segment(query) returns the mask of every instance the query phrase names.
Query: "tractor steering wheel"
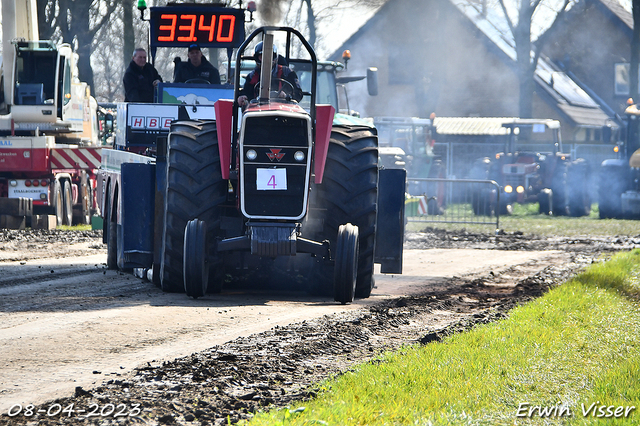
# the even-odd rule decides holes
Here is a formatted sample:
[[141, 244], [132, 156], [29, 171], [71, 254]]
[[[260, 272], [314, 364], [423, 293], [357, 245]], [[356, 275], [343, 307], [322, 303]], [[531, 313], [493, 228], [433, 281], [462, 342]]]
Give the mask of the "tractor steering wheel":
[[202, 78], [193, 78], [185, 81], [185, 83], [194, 84], [211, 84], [210, 81], [207, 80]]
[[271, 82], [285, 83], [280, 85], [280, 90], [271, 91], [270, 98], [281, 98], [280, 93], [284, 92], [287, 101], [291, 101], [294, 94], [295, 89], [292, 83], [287, 80], [279, 78], [274, 78]]

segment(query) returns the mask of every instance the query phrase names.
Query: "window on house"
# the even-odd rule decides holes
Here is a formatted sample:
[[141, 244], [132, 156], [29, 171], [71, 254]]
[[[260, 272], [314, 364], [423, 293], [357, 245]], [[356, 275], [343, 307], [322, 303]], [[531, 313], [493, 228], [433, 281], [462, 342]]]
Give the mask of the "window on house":
[[626, 63], [619, 63], [614, 65], [614, 76], [615, 74], [614, 83], [614, 91], [615, 95], [628, 95], [630, 90], [629, 85], [629, 72], [630, 64]]
[[[614, 65], [614, 72], [615, 76], [614, 83], [614, 91], [615, 95], [629, 95], [630, 91], [630, 63], [618, 63]], [[640, 88], [640, 72], [639, 70], [638, 80]]]

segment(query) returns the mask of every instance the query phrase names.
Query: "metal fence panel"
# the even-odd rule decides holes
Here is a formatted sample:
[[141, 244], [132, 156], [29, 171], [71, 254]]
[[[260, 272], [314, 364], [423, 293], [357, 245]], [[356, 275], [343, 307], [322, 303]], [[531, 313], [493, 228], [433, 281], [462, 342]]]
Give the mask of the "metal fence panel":
[[[485, 157], [493, 158], [497, 152], [504, 152], [505, 145], [501, 143], [475, 143], [443, 142], [434, 144], [434, 154], [440, 159], [446, 167], [446, 177], [453, 178], [463, 179], [468, 177], [468, 173], [475, 160]], [[609, 159], [616, 158], [616, 154], [613, 150], [613, 145], [595, 144], [564, 144], [564, 151], [571, 154], [572, 159], [583, 158], [589, 163], [592, 171], [596, 171], [604, 160]], [[518, 147], [520, 151], [545, 152], [550, 152], [553, 150], [549, 142], [544, 144], [520, 144]]]
[[[405, 203], [405, 216], [409, 222], [434, 223], [444, 223], [492, 225], [499, 230], [499, 209], [490, 206], [499, 206], [499, 186], [495, 181], [487, 180], [452, 179], [413, 179], [420, 182], [422, 188], [421, 195], [408, 196]], [[491, 194], [492, 199], [488, 197], [478, 197], [480, 193]]]

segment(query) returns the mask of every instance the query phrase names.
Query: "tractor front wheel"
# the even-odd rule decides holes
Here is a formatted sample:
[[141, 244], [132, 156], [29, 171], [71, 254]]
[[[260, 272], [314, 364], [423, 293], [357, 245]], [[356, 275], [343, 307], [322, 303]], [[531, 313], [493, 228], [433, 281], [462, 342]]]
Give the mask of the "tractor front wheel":
[[337, 244], [335, 252], [334, 283], [334, 300], [343, 304], [351, 303], [355, 297], [358, 266], [358, 228], [349, 223], [339, 227], [337, 238]]
[[201, 297], [205, 295], [207, 291], [209, 278], [209, 267], [207, 259], [207, 231], [205, 222], [198, 219], [193, 219], [187, 223], [184, 236], [184, 249], [183, 272], [184, 286], [187, 296], [195, 298]]

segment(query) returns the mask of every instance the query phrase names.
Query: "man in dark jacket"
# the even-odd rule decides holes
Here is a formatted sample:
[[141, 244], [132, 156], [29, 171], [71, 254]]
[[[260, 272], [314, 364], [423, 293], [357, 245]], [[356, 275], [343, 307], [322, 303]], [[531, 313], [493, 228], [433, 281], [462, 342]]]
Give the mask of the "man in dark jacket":
[[137, 48], [133, 53], [132, 60], [125, 73], [123, 80], [125, 92], [125, 102], [139, 102], [152, 103], [154, 100], [154, 89], [157, 84], [163, 80], [153, 65], [147, 62], [147, 55], [145, 50], [141, 48]]
[[189, 46], [188, 53], [188, 61], [179, 63], [175, 74], [174, 83], [183, 83], [195, 79], [205, 80], [212, 84], [220, 84], [220, 77], [219, 72], [203, 55], [198, 44], [193, 44]]
[[[271, 80], [271, 91], [278, 92], [279, 97], [292, 99], [298, 102], [302, 99], [303, 95], [301, 87], [296, 73], [287, 66], [279, 63], [276, 46], [274, 44], [273, 49]], [[257, 66], [247, 76], [243, 88], [239, 91], [238, 104], [245, 107], [249, 100], [257, 97], [257, 91], [260, 81], [260, 70], [262, 59], [262, 41], [256, 45], [254, 56]]]

